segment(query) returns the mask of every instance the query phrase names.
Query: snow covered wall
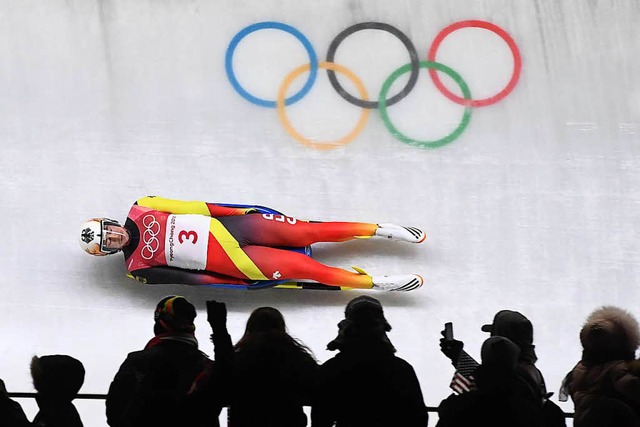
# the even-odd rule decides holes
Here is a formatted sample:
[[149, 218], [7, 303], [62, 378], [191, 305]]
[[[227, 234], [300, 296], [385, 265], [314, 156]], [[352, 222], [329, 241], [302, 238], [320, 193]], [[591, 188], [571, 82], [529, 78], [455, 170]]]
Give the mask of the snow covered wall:
[[[437, 347], [443, 323], [450, 320], [468, 352], [476, 357], [486, 334], [479, 330], [501, 308], [517, 309], [533, 320], [539, 363], [551, 391], [557, 391], [562, 378], [580, 357], [579, 328], [591, 309], [612, 303], [638, 314], [640, 184], [640, 27], [640, 5], [636, 0], [538, 1], [480, 0], [329, 0], [323, 1], [231, 0], [3, 0], [0, 4], [0, 49], [1, 233], [0, 261], [4, 291], [0, 311], [4, 347], [0, 355], [0, 374], [10, 391], [32, 392], [28, 367], [31, 356], [64, 352], [82, 360], [88, 373], [82, 393], [104, 393], [127, 352], [140, 349], [152, 335], [152, 313], [157, 300], [170, 293], [183, 294], [198, 306], [197, 333], [202, 349], [211, 355], [204, 309], [207, 298], [228, 302], [232, 337], [239, 339], [250, 311], [269, 304], [283, 311], [291, 333], [306, 342], [322, 362], [333, 355], [324, 348], [334, 336], [345, 305], [358, 292], [264, 290], [251, 292], [141, 285], [127, 278], [121, 256], [97, 260], [82, 253], [77, 244], [78, 225], [89, 216], [108, 216], [123, 220], [133, 200], [151, 194], [180, 199], [262, 204], [303, 219], [390, 222], [423, 227], [429, 236], [425, 245], [414, 246], [370, 240], [318, 246], [315, 253], [320, 261], [347, 268], [354, 264], [374, 274], [414, 272], [424, 275], [426, 286], [409, 294], [376, 294], [384, 304], [398, 354], [413, 364], [420, 378], [427, 406], [435, 406], [446, 396], [453, 369]], [[78, 401], [86, 426], [105, 426], [103, 401]], [[33, 401], [21, 400], [31, 417], [36, 413]]]

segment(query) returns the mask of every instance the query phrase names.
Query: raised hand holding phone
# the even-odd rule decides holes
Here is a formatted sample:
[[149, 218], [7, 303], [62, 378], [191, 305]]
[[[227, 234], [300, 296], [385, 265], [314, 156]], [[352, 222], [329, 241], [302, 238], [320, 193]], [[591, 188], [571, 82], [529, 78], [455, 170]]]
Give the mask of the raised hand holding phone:
[[440, 339], [440, 346], [441, 350], [452, 362], [455, 366], [458, 360], [463, 349], [463, 342], [453, 339], [453, 329], [452, 322], [448, 322], [444, 324], [444, 329], [440, 334], [444, 337]]
[[453, 340], [453, 331], [452, 322], [448, 322], [444, 324], [444, 329], [443, 334], [442, 334], [445, 340]]

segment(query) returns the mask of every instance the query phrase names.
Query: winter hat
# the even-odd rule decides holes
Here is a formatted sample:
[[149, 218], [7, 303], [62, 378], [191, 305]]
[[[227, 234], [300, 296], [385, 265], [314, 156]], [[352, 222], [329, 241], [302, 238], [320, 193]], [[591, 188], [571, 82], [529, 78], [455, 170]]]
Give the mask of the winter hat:
[[351, 300], [347, 305], [345, 309], [345, 319], [338, 323], [339, 332], [337, 337], [326, 346], [328, 350], [344, 349], [346, 347], [352, 345], [357, 346], [365, 342], [372, 343], [379, 343], [395, 352], [395, 349], [388, 338], [386, 332], [390, 331], [391, 327], [384, 316], [383, 308], [379, 300], [366, 295], [362, 295]]
[[493, 336], [484, 341], [481, 350], [481, 355], [482, 365], [503, 368], [510, 370], [515, 370], [520, 353], [520, 349], [517, 345], [507, 338], [500, 336]]
[[501, 336], [507, 338], [520, 347], [533, 344], [533, 326], [529, 319], [517, 311], [505, 310], [500, 310], [494, 317], [492, 324], [487, 324], [482, 326], [481, 331], [488, 332], [493, 336]]
[[382, 324], [385, 332], [391, 331], [391, 327], [384, 316], [383, 308], [379, 300], [367, 295], [361, 295], [351, 300], [347, 305], [345, 309], [345, 318], [350, 321], [356, 324], [363, 325]]
[[85, 374], [85, 370], [83, 365], [79, 360], [67, 355], [48, 355], [46, 356], [33, 356], [30, 366], [31, 375], [33, 380], [33, 384], [39, 395], [50, 398], [53, 397], [58, 400], [69, 401], [73, 400], [77, 395], [84, 382]]
[[640, 344], [640, 327], [635, 317], [623, 309], [613, 306], [603, 306], [592, 312], [588, 317], [580, 332], [580, 340], [583, 347], [583, 360], [588, 363], [597, 364], [615, 360], [635, 360], [635, 352]]
[[196, 316], [196, 308], [187, 299], [181, 296], [170, 295], [162, 299], [157, 305], [154, 314], [155, 325], [154, 329], [156, 334], [169, 332], [174, 333], [193, 333], [195, 330], [194, 320]]

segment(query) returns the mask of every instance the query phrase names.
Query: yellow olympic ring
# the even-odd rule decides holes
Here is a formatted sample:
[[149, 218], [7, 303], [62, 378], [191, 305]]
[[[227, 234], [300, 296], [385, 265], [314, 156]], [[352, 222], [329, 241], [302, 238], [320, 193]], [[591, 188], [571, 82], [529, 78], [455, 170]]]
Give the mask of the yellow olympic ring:
[[[370, 109], [363, 109], [360, 117], [354, 129], [344, 137], [332, 142], [317, 142], [305, 137], [301, 134], [293, 127], [286, 114], [285, 107], [285, 101], [286, 93], [292, 82], [303, 73], [310, 70], [310, 64], [308, 63], [295, 69], [288, 75], [284, 79], [278, 91], [276, 105], [278, 116], [285, 130], [295, 139], [299, 142], [308, 147], [320, 150], [326, 150], [333, 149], [348, 144], [360, 134], [364, 128], [369, 115]], [[366, 89], [361, 81], [352, 71], [341, 65], [329, 62], [319, 62], [318, 68], [335, 71], [343, 74], [353, 82], [361, 97], [365, 101], [369, 99]]]

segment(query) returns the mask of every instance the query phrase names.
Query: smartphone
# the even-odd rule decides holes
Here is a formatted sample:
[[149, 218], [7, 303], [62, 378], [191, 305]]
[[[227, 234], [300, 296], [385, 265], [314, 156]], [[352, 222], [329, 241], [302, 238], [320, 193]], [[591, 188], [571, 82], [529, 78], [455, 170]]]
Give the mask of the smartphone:
[[452, 322], [448, 322], [444, 324], [444, 338], [448, 340], [453, 340], [453, 331]]

